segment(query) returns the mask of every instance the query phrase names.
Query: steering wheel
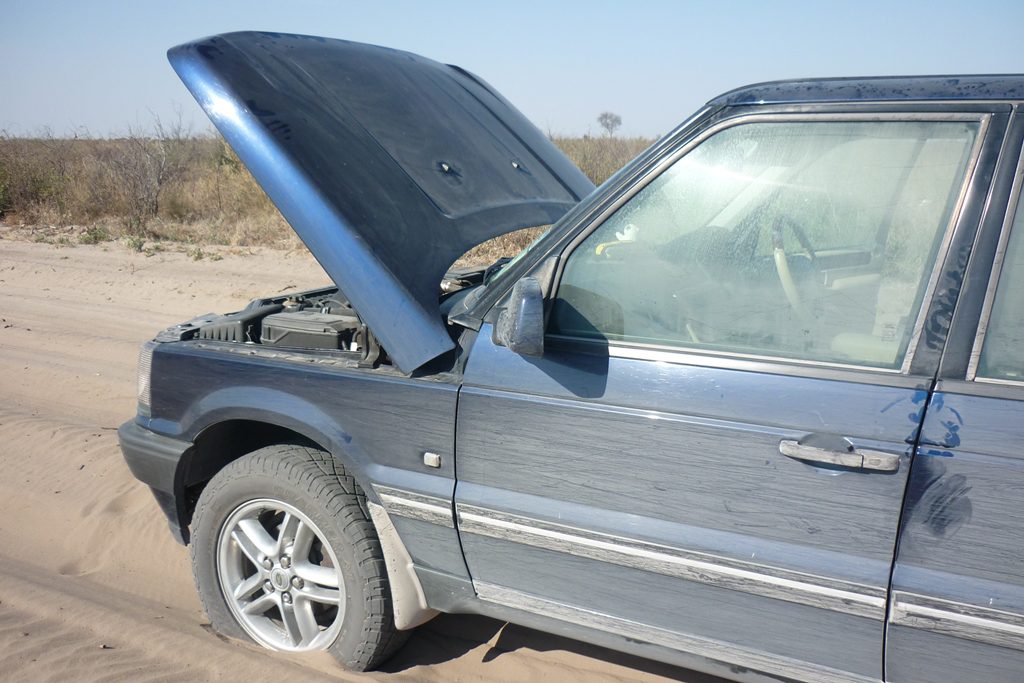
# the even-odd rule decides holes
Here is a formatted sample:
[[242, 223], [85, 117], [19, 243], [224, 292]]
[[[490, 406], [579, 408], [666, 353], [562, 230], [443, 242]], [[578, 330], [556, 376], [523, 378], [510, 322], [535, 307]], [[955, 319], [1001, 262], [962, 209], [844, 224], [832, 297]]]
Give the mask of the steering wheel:
[[816, 260], [816, 254], [803, 228], [787, 215], [781, 215], [775, 221], [771, 230], [771, 235], [773, 250], [773, 258], [778, 276], [785, 295], [792, 309], [799, 315], [803, 317], [807, 316], [799, 291], [791, 273], [784, 246], [783, 231], [788, 227], [808, 256], [812, 263]]
[[702, 343], [687, 310], [689, 297], [695, 290], [715, 282], [700, 259], [684, 264], [672, 260], [665, 250], [641, 240], [619, 240], [601, 243], [587, 256], [595, 263], [607, 264], [604, 268], [617, 264], [622, 275], [628, 279], [614, 280], [610, 270], [590, 285], [592, 292], [610, 301], [620, 301], [622, 289], [634, 288], [641, 295], [631, 303], [631, 311], [635, 319], [644, 321], [653, 337], [688, 339], [692, 344]]

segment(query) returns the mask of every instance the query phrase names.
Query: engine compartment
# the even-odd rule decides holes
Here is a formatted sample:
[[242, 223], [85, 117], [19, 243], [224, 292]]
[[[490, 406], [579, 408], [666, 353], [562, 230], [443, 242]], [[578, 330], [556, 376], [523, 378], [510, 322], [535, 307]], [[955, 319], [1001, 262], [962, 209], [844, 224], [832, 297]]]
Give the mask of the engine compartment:
[[[341, 352], [361, 367], [376, 367], [390, 364], [387, 354], [348, 300], [336, 286], [251, 300], [242, 310], [225, 314], [208, 313], [162, 331], [154, 338], [159, 342], [198, 340], [286, 350]], [[446, 274], [440, 285], [441, 312], [446, 316], [455, 303], [486, 279], [487, 274], [503, 266], [509, 259], [502, 259], [488, 267], [454, 268]]]
[[267, 298], [254, 299], [242, 310], [226, 314], [206, 314], [166, 330], [156, 337], [158, 341], [204, 340], [295, 349], [340, 351], [358, 354], [360, 366], [374, 367], [386, 361], [386, 355], [347, 299], [342, 296], [336, 287], [332, 287]]

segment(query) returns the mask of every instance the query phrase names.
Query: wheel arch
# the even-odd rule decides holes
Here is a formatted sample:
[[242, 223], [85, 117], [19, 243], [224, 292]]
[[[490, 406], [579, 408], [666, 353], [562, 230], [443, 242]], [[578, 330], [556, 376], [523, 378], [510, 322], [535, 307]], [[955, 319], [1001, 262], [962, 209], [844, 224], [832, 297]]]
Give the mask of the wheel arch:
[[212, 422], [201, 429], [179, 464], [176, 480], [179, 526], [183, 542], [189, 544], [192, 517], [199, 497], [207, 483], [228, 464], [247, 454], [264, 447], [288, 443], [313, 447], [332, 454], [355, 479], [368, 498], [364, 511], [376, 530], [388, 570], [396, 627], [401, 630], [411, 629], [431, 619], [437, 612], [428, 606], [408, 552], [384, 509], [376, 499], [376, 494], [365, 472], [336, 441], [318, 430], [295, 424], [290, 420], [263, 416], [259, 418], [231, 418]]
[[192, 440], [193, 445], [184, 455], [178, 465], [175, 477], [178, 521], [185, 544], [189, 543], [189, 529], [197, 500], [206, 484], [228, 464], [249, 453], [267, 446], [283, 444], [295, 444], [313, 447], [329, 453], [342, 464], [368, 496], [375, 496], [362, 466], [337, 441], [348, 441], [347, 437], [332, 438], [324, 432], [285, 416], [264, 414], [245, 417], [227, 416], [209, 419]]

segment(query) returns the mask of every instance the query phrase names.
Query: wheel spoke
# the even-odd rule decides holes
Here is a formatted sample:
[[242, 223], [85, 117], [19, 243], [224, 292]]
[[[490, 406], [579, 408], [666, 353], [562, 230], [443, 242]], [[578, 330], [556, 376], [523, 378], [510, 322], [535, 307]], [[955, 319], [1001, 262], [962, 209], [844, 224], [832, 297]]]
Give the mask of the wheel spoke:
[[242, 552], [252, 564], [258, 567], [260, 566], [260, 561], [261, 551], [251, 541], [246, 535], [236, 528], [231, 533], [231, 538]]
[[[232, 536], [236, 538], [246, 555], [258, 566], [260, 562], [249, 553], [253, 548], [267, 557], [275, 557], [277, 543], [264, 528], [257, 519], [250, 518], [241, 520], [237, 523], [237, 532], [232, 532]], [[240, 538], [244, 538], [248, 542], [249, 550], [246, 549], [246, 545]]]
[[263, 580], [259, 572], [241, 581], [234, 589], [233, 593], [235, 600], [240, 600], [249, 597], [258, 589], [262, 586]]
[[315, 565], [307, 561], [302, 561], [293, 565], [293, 572], [304, 580], [311, 583], [333, 588], [339, 587], [339, 578], [337, 570], [332, 567], [327, 567], [319, 565]]
[[320, 628], [314, 615], [311, 603], [307, 600], [299, 599], [299, 596], [295, 596], [296, 598], [292, 606], [298, 626], [303, 642], [307, 643], [320, 634]]
[[252, 615], [262, 615], [270, 609], [278, 604], [275, 594], [266, 594], [245, 605], [242, 609], [244, 613]]
[[295, 539], [300, 527], [304, 526], [299, 518], [286, 511], [279, 527], [278, 536], [275, 547], [275, 554], [279, 556], [284, 553], [289, 541]]
[[310, 527], [300, 521], [294, 535], [294, 540], [292, 553], [293, 557], [300, 561], [308, 559], [312, 546], [313, 542], [316, 538], [314, 533]]
[[304, 637], [300, 620], [296, 613], [294, 604], [286, 604], [282, 602], [280, 609], [286, 634], [291, 641], [292, 646], [298, 646], [302, 644]]
[[295, 592], [297, 601], [300, 598], [306, 601], [336, 605], [340, 603], [340, 591], [336, 588], [324, 588], [310, 584], [308, 584], [302, 589]]

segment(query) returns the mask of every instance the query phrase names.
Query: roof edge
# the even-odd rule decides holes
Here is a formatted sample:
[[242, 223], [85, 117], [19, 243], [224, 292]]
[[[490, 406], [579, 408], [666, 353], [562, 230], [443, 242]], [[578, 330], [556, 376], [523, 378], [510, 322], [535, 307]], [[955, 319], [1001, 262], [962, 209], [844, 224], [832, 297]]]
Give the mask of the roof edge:
[[726, 106], [847, 101], [963, 100], [1009, 100], [1024, 99], [1024, 74], [973, 74], [960, 75], [882, 76], [790, 79], [757, 83], [730, 90], [708, 101], [708, 106]]

